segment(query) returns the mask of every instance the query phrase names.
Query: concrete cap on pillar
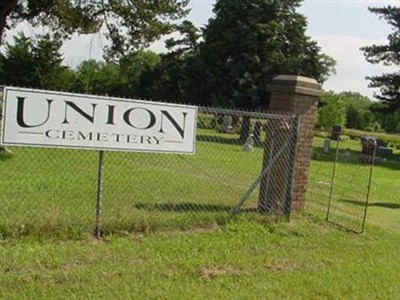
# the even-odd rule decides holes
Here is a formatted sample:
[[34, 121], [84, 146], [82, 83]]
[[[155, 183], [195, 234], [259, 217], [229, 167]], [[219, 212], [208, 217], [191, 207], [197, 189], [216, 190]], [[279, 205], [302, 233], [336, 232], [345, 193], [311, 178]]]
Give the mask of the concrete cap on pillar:
[[272, 83], [267, 85], [266, 89], [270, 92], [276, 91], [287, 92], [293, 92], [299, 94], [320, 97], [324, 92], [321, 87], [315, 79], [296, 75], [280, 75], [273, 78]]

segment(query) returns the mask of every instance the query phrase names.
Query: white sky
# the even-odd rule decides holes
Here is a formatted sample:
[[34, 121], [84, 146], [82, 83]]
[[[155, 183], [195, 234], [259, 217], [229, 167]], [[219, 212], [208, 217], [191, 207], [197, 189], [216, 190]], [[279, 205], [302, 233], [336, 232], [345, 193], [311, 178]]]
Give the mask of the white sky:
[[[324, 90], [333, 90], [337, 92], [346, 91], [357, 91], [372, 98], [374, 90], [368, 87], [368, 81], [364, 78], [369, 75], [375, 75], [393, 71], [393, 68], [370, 64], [366, 62], [362, 53], [359, 48], [363, 46], [374, 44], [382, 44], [387, 42], [387, 36], [392, 30], [387, 23], [368, 11], [368, 7], [379, 7], [389, 5], [400, 6], [400, 0], [394, 1], [332, 0], [306, 0], [299, 11], [308, 18], [308, 25], [307, 34], [317, 41], [323, 52], [333, 57], [337, 62], [337, 74], [331, 76], [323, 86]], [[75, 37], [63, 47], [65, 63], [71, 66], [76, 66], [81, 60], [91, 58], [98, 59], [102, 57], [101, 47], [106, 43], [101, 34], [94, 37]], [[191, 0], [190, 6], [192, 10], [188, 18], [201, 28], [213, 14], [212, 10], [215, 0]], [[163, 47], [163, 42], [153, 44], [152, 50], [160, 52]], [[7, 41], [12, 37], [11, 33], [7, 37]]]
[[394, 71], [395, 67], [384, 67], [381, 65], [373, 65], [367, 62], [359, 48], [365, 46], [375, 44], [386, 44], [388, 35], [392, 30], [385, 20], [380, 20], [378, 16], [369, 12], [367, 7], [380, 7], [390, 5], [399, 6], [400, 1], [342, 1], [306, 0], [300, 11], [308, 18], [309, 25], [307, 32], [309, 36], [316, 40], [324, 52], [333, 57], [337, 62], [337, 74], [330, 77], [328, 81], [324, 84], [323, 88], [327, 90], [333, 90], [338, 92], [348, 90], [355, 91], [372, 98], [375, 89], [368, 88], [368, 82], [364, 77]]

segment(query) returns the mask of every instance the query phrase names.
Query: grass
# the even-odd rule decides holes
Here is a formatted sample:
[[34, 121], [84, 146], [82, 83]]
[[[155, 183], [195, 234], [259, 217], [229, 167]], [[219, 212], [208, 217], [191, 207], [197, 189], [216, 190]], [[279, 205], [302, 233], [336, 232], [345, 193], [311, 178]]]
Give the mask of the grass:
[[[263, 152], [260, 147], [251, 152], [244, 152], [241, 145], [237, 143], [238, 135], [225, 135], [204, 130], [199, 130], [199, 140], [195, 156], [181, 156], [164, 154], [107, 152], [105, 159], [105, 168], [102, 229], [107, 233], [158, 230], [175, 228], [186, 229], [192, 226], [212, 226], [225, 222], [226, 218], [260, 172]], [[32, 235], [66, 238], [80, 238], [94, 227], [96, 196], [97, 152], [85, 151], [50, 149], [11, 148], [13, 155], [3, 155], [0, 164], [0, 200], [2, 207], [0, 222], [0, 235], [4, 238]], [[257, 196], [255, 192], [250, 201], [255, 205]]]
[[[258, 217], [258, 222], [249, 221], [254, 215], [240, 214], [236, 219], [227, 219], [230, 210], [258, 173], [263, 153], [258, 149], [250, 153], [243, 152], [241, 146], [229, 141], [229, 136], [211, 134], [211, 141], [206, 139], [198, 143], [197, 155], [181, 158], [156, 154], [107, 153], [103, 225], [108, 234], [100, 242], [90, 235], [94, 222], [97, 152], [12, 148], [13, 154], [0, 156], [0, 299], [397, 299], [400, 294], [399, 168], [397, 155], [374, 169], [374, 183], [368, 210], [367, 229], [363, 236], [339, 229], [330, 224], [305, 214], [295, 215], [290, 223], [271, 222], [267, 217]], [[354, 211], [356, 221], [363, 207], [357, 203], [365, 192], [366, 169], [350, 160], [338, 169], [337, 194], [357, 201], [347, 203]], [[331, 159], [320, 155], [312, 161], [309, 201], [325, 209], [332, 169]], [[346, 141], [342, 146], [355, 153], [361, 146], [356, 141]], [[323, 139], [315, 139], [316, 149], [322, 145]], [[210, 131], [199, 131], [210, 140]], [[258, 200], [254, 194], [249, 202], [253, 204]]]
[[[336, 220], [340, 223], [356, 231], [360, 231], [365, 208], [364, 204], [366, 200], [371, 169], [369, 165], [360, 163], [360, 154], [361, 146], [360, 141], [352, 140], [349, 140], [339, 143], [339, 154], [332, 200], [333, 215], [336, 217], [341, 214], [351, 215], [344, 220]], [[393, 155], [386, 157], [387, 161], [382, 162], [375, 165], [372, 171], [372, 179], [367, 216], [367, 224], [375, 224], [390, 229], [399, 230], [400, 218], [398, 211], [400, 207], [400, 196], [398, 192], [400, 189], [400, 181], [397, 176], [400, 170], [400, 151], [395, 150]], [[310, 185], [308, 192], [310, 206], [318, 206], [313, 208], [321, 208], [325, 214], [330, 191], [330, 184], [332, 176], [334, 155], [335, 157], [336, 142], [332, 144], [332, 150], [330, 154], [323, 154], [321, 151], [324, 139], [320, 138], [315, 138], [314, 143], [315, 147], [314, 154], [314, 159], [311, 164]], [[348, 151], [350, 148], [350, 155], [343, 154]]]
[[210, 231], [194, 230], [187, 232], [160, 232], [148, 235], [110, 236], [100, 242], [95, 240], [52, 242], [46, 241], [22, 240], [17, 243], [4, 243], [0, 248], [0, 298], [5, 299], [217, 299], [396, 299], [400, 293], [398, 277], [400, 270], [400, 234], [374, 228], [366, 235], [358, 235], [334, 229], [326, 223], [320, 223], [300, 215], [291, 224], [265, 225], [243, 221], [229, 223], [224, 227]]
[[[229, 214], [259, 174], [263, 155], [261, 147], [251, 152], [244, 152], [241, 145], [237, 143], [238, 135], [223, 134], [208, 130], [200, 129], [198, 135], [197, 151], [195, 156], [185, 156], [136, 153], [106, 152], [102, 229], [106, 234], [179, 229], [188, 229], [194, 226], [210, 227], [227, 222]], [[95, 219], [97, 152], [85, 151], [50, 149], [11, 148], [13, 154], [0, 154], [0, 200], [2, 207], [0, 214], [0, 236], [4, 239], [35, 235], [61, 239], [80, 239], [93, 230]], [[336, 220], [340, 223], [350, 221], [345, 226], [358, 232], [361, 225], [369, 177], [369, 167], [351, 159], [338, 167], [335, 181], [333, 217], [346, 213], [345, 220]], [[398, 151], [385, 162], [375, 167], [370, 202], [368, 221], [374, 224], [395, 228], [400, 219], [396, 211], [400, 203], [398, 193], [400, 182], [395, 180], [400, 166]], [[312, 163], [309, 190], [309, 202], [325, 212], [329, 196], [334, 154], [322, 154], [323, 139], [316, 137], [314, 156]], [[340, 144], [341, 149], [350, 149], [353, 157], [358, 159], [361, 146], [358, 141], [348, 140]], [[257, 188], [246, 204], [249, 209], [257, 205]], [[260, 218], [252, 214], [245, 214], [250, 218]]]

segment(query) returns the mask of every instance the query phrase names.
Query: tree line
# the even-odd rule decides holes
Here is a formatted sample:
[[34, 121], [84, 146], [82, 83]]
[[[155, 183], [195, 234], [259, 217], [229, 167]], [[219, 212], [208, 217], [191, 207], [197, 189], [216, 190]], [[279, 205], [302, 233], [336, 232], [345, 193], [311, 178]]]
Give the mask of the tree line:
[[[214, 7], [214, 15], [201, 30], [185, 19], [188, 1], [167, 0], [151, 1], [65, 1], [24, 0], [15, 2], [8, 19], [8, 26], [13, 26], [17, 20], [48, 26], [50, 33], [30, 39], [22, 35], [17, 36], [13, 44], [7, 44], [1, 58], [1, 81], [7, 84], [118, 96], [164, 100], [207, 105], [242, 108], [263, 108], [267, 106], [268, 96], [265, 91], [265, 86], [277, 74], [297, 74], [315, 78], [322, 84], [334, 70], [335, 60], [322, 52], [316, 42], [306, 35], [307, 19], [297, 11], [302, 0], [218, 0]], [[63, 65], [60, 50], [63, 41], [74, 32], [83, 33], [104, 32], [109, 44], [104, 50], [104, 62], [83, 61], [75, 71]], [[144, 50], [150, 43], [167, 33], [174, 33], [173, 37], [166, 41], [167, 52], [159, 54]]]
[[348, 128], [374, 132], [400, 133], [400, 110], [389, 110], [387, 104], [381, 102], [373, 101], [357, 92], [348, 91], [339, 93], [328, 91], [320, 98], [316, 125], [318, 128], [330, 131], [334, 125], [340, 125]]
[[[307, 19], [297, 11], [303, 0], [218, 0], [214, 7], [214, 15], [202, 29], [196, 28], [190, 21], [186, 20], [188, 0], [130, 1], [96, 0], [5, 0], [0, 3], [0, 34], [23, 21], [48, 29], [46, 34], [27, 37], [22, 34], [17, 35], [12, 43], [3, 44], [3, 50], [0, 56], [0, 82], [9, 85], [121, 97], [149, 99], [156, 101], [171, 101], [231, 108], [266, 109], [269, 95], [265, 91], [265, 86], [275, 76], [281, 74], [296, 74], [315, 78], [321, 84], [334, 72], [335, 60], [323, 53], [315, 41], [306, 35]], [[318, 122], [320, 127], [326, 127], [332, 122], [359, 129], [371, 129], [399, 132], [400, 74], [396, 73], [370, 77], [371, 87], [379, 87], [381, 92], [375, 96], [380, 102], [374, 103], [358, 94], [349, 92], [337, 94], [330, 92], [321, 99]], [[102, 61], [88, 60], [73, 69], [63, 64], [61, 45], [74, 33], [84, 34], [102, 33], [108, 41]], [[399, 64], [400, 26], [398, 20], [400, 8], [389, 6], [382, 8], [370, 8], [371, 12], [377, 14], [391, 25], [394, 32], [388, 37], [389, 45], [374, 45], [361, 48], [370, 63]], [[166, 41], [166, 52], [156, 53], [145, 49], [153, 42], [171, 32], [173, 37]]]

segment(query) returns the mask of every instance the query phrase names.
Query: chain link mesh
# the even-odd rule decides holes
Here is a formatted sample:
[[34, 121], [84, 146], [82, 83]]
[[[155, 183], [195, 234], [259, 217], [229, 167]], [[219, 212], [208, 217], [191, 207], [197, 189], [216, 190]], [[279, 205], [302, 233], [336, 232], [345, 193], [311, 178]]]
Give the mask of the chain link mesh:
[[79, 235], [90, 229], [90, 225], [94, 222], [93, 202], [96, 194], [96, 153], [88, 151], [78, 151], [62, 149], [49, 149], [13, 147], [8, 147], [0, 153], [0, 201], [1, 205], [0, 218], [0, 232], [4, 235], [27, 235], [33, 232], [44, 232], [50, 235], [66, 234], [70, 236]]
[[[364, 228], [365, 221], [371, 182], [372, 169], [374, 165], [374, 157], [375, 149], [368, 155], [364, 155], [358, 150], [348, 148], [348, 144], [339, 140], [335, 141], [324, 140], [319, 138], [315, 141], [314, 145], [313, 160], [311, 166], [306, 210], [312, 213], [326, 218], [328, 221], [355, 232], [361, 233]], [[331, 145], [327, 148], [327, 143]]]
[[[108, 151], [104, 153], [104, 176], [101, 231], [105, 233], [144, 231], [169, 228], [180, 229], [214, 225], [225, 221], [233, 211], [251, 213], [258, 216], [262, 213], [278, 215], [290, 213], [291, 192], [293, 185], [294, 159], [299, 118], [292, 116], [199, 107], [195, 155], [187, 155]], [[47, 235], [61, 237], [78, 237], [93, 232], [95, 225], [98, 164], [99, 151], [19, 147], [7, 147], [0, 150], [0, 236], [6, 237], [26, 235]]]

